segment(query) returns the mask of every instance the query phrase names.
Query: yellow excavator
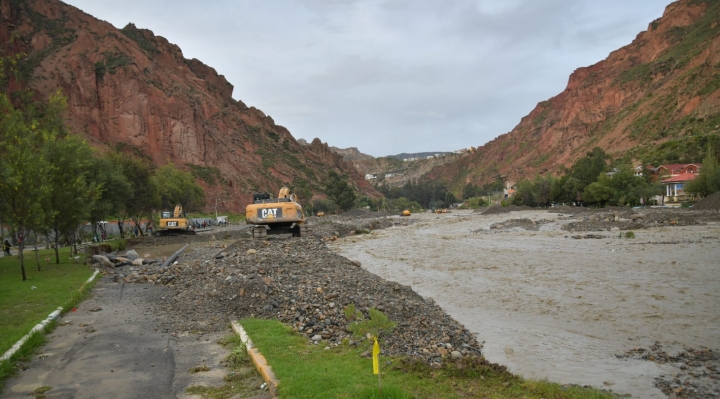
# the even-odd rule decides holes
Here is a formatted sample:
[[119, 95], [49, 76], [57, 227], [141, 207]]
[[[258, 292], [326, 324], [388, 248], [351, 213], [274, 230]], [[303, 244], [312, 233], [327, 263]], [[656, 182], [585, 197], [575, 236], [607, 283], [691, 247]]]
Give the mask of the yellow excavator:
[[182, 205], [176, 205], [173, 211], [162, 211], [158, 229], [155, 233], [155, 236], [186, 235], [194, 235], [197, 233], [192, 229], [190, 229], [190, 225], [188, 221], [187, 216], [183, 211]]
[[302, 207], [297, 201], [295, 195], [290, 193], [290, 190], [286, 187], [282, 187], [279, 192], [278, 198], [270, 198], [270, 194], [266, 193], [258, 193], [253, 195], [253, 203], [246, 206], [246, 223], [251, 225], [251, 233], [254, 238], [260, 238], [265, 237], [269, 234], [277, 234], [290, 233], [295, 237], [300, 237], [310, 233], [310, 229], [306, 222]]

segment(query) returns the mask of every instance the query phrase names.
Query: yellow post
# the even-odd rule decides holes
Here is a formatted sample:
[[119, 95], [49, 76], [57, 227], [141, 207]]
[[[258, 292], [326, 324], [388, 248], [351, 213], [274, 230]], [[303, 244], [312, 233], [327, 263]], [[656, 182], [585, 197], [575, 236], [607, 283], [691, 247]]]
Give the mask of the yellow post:
[[373, 373], [378, 375], [379, 389], [381, 394], [382, 388], [381, 375], [379, 371], [379, 359], [380, 347], [376, 336], [374, 339], [374, 343], [372, 352], [373, 366]]

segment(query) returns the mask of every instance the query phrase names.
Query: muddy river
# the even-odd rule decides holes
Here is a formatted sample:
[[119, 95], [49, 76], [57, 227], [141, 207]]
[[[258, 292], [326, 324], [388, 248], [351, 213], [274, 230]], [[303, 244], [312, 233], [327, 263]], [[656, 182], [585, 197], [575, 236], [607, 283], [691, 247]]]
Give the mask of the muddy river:
[[[683, 227], [665, 227], [635, 231], [635, 239], [617, 238], [618, 232], [600, 232], [604, 239], [571, 239], [571, 234], [559, 228], [567, 221], [555, 214], [539, 211], [527, 211], [487, 216], [462, 211], [443, 215], [425, 214], [411, 216], [417, 223], [404, 227], [396, 227], [338, 240], [330, 245], [333, 250], [351, 259], [361, 261], [364, 268], [387, 279], [411, 286], [419, 294], [431, 297], [451, 315], [484, 341], [484, 352], [488, 360], [506, 365], [514, 372], [529, 378], [593, 386], [640, 398], [666, 398], [654, 385], [654, 377], [678, 372], [673, 367], [640, 360], [620, 359], [615, 356], [635, 347], [647, 347], [657, 340], [670, 348], [688, 347], [720, 349], [720, 224]], [[550, 220], [534, 232], [515, 228], [508, 230], [489, 230], [490, 225], [513, 218], [529, 218], [533, 220]]]

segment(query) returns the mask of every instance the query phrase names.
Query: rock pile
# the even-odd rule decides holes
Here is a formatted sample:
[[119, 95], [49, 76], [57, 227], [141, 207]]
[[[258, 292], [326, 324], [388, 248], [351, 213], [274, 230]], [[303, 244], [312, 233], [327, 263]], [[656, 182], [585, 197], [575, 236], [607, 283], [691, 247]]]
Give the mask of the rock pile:
[[370, 231], [387, 228], [396, 225], [406, 225], [413, 222], [411, 220], [388, 217], [372, 218], [349, 216], [341, 215], [343, 216], [334, 216], [318, 218], [318, 217], [309, 218], [313, 233], [316, 236], [323, 239], [339, 238], [351, 235], [366, 233]]
[[[497, 230], [509, 230], [514, 228], [518, 228], [531, 231], [538, 231], [541, 225], [554, 222], [551, 220], [544, 219], [540, 220], [533, 220], [526, 218], [519, 218], [517, 219], [509, 219], [502, 222], [492, 224], [490, 227], [490, 231]], [[474, 233], [487, 231], [488, 230], [475, 230]]]
[[563, 225], [562, 229], [572, 232], [601, 231], [632, 230], [646, 229], [646, 228], [670, 226], [687, 226], [699, 224], [698, 219], [707, 217], [709, 215], [703, 215], [686, 210], [656, 209], [644, 209], [637, 211], [627, 208], [619, 208], [619, 210], [613, 210], [601, 209], [591, 212], [585, 212], [577, 214], [573, 216], [577, 221], [568, 223]]
[[621, 359], [628, 358], [648, 360], [660, 364], [670, 364], [679, 369], [675, 375], [662, 375], [655, 378], [655, 386], [661, 390], [670, 397], [685, 398], [714, 399], [720, 397], [720, 353], [711, 349], [700, 349], [686, 348], [674, 355], [667, 353], [658, 341], [648, 348], [635, 348], [625, 353], [615, 356]]
[[716, 192], [703, 199], [693, 206], [692, 210], [720, 210], [720, 192]]
[[159, 299], [159, 305], [171, 319], [164, 327], [173, 333], [214, 331], [225, 330], [228, 320], [250, 316], [279, 319], [312, 341], [334, 346], [345, 340], [356, 343], [367, 338], [354, 336], [348, 331], [349, 321], [343, 309], [352, 303], [368, 320], [370, 307], [379, 310], [396, 323], [395, 330], [383, 334], [385, 354], [420, 358], [437, 367], [441, 365], [445, 357], [458, 358], [480, 356], [482, 346], [470, 332], [449, 316], [429, 298], [422, 298], [409, 287], [387, 281], [359, 267], [359, 262], [353, 262], [330, 251], [321, 239], [314, 237], [293, 238], [271, 237], [265, 241], [241, 240], [226, 248], [214, 245], [199, 248], [181, 256], [176, 264], [164, 269], [156, 265], [147, 265], [110, 269], [118, 281], [158, 284], [170, 287], [172, 294]]

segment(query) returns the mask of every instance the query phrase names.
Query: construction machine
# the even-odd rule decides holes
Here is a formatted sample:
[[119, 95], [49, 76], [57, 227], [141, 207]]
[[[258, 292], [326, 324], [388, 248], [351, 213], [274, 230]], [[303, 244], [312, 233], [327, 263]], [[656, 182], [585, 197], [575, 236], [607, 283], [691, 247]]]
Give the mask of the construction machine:
[[182, 205], [176, 205], [173, 211], [162, 211], [158, 229], [155, 233], [155, 236], [186, 235], [194, 235], [196, 234], [194, 230], [190, 229], [190, 225], [188, 221], [187, 216], [183, 211]]
[[282, 187], [279, 192], [278, 198], [270, 198], [270, 194], [266, 193], [260, 193], [254, 194], [252, 204], [247, 205], [246, 210], [246, 223], [252, 225], [251, 231], [253, 238], [260, 238], [265, 237], [269, 234], [277, 234], [290, 233], [295, 237], [300, 237], [310, 233], [303, 211], [302, 206], [298, 203], [296, 198], [287, 187]]

